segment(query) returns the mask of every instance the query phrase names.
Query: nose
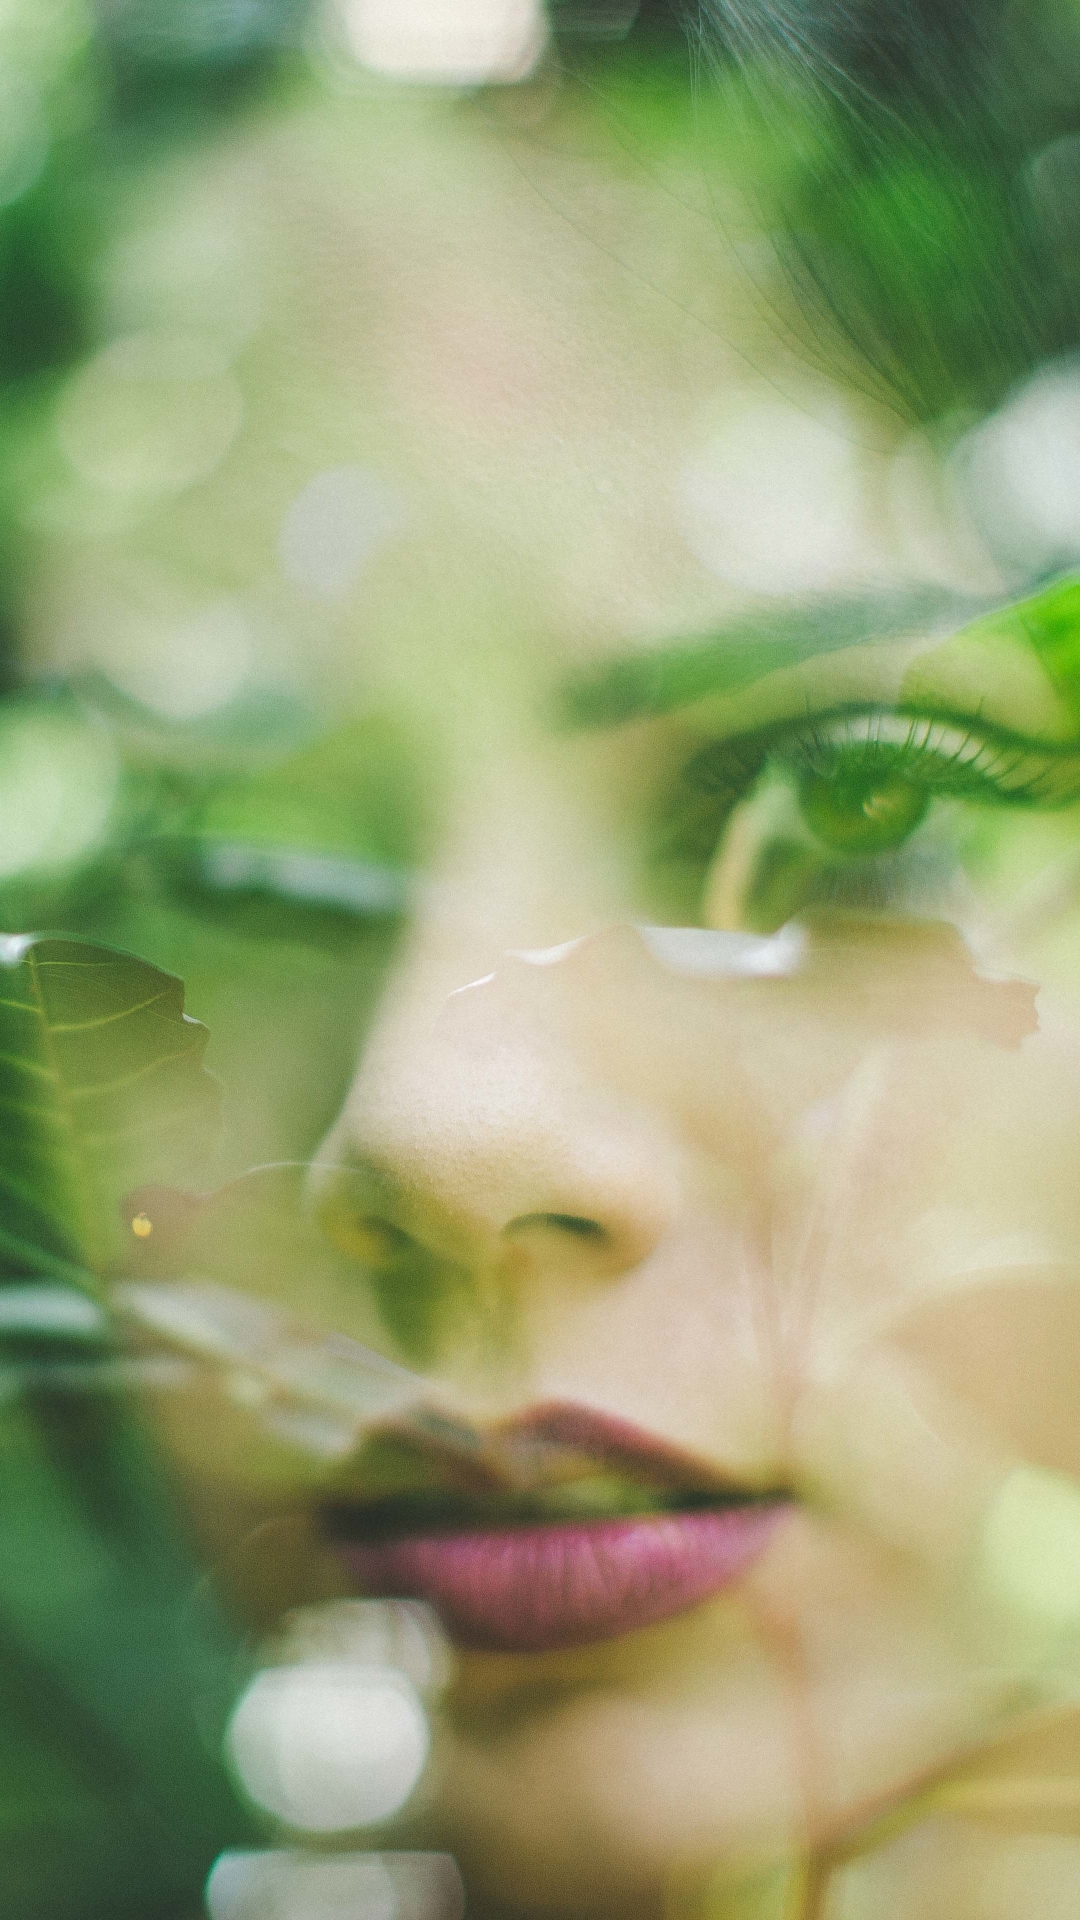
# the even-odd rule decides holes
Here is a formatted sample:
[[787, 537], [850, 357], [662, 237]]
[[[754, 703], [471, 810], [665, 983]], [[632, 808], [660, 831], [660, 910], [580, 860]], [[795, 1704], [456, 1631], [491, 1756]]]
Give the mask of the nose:
[[319, 1155], [324, 1171], [314, 1174], [316, 1209], [323, 1229], [337, 1246], [367, 1266], [385, 1317], [410, 1348], [433, 1344], [433, 1326], [453, 1302], [493, 1300], [544, 1278], [586, 1283], [615, 1280], [646, 1261], [666, 1231], [675, 1207], [678, 1172], [655, 1114], [609, 1086], [574, 1042], [558, 969], [511, 965], [473, 983], [429, 965], [421, 955], [399, 975], [336, 1122]]

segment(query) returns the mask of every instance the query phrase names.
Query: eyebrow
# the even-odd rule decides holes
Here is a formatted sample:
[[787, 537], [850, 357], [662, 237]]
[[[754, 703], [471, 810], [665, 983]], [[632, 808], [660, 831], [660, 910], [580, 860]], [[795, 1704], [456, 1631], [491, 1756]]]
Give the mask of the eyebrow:
[[558, 713], [563, 726], [596, 729], [665, 714], [709, 696], [741, 691], [766, 675], [826, 654], [877, 642], [881, 643], [928, 628], [942, 630], [942, 637], [988, 611], [988, 603], [926, 590], [906, 594], [823, 599], [763, 610], [736, 620], [702, 638], [672, 642], [644, 653], [624, 656], [574, 675], [558, 692]]

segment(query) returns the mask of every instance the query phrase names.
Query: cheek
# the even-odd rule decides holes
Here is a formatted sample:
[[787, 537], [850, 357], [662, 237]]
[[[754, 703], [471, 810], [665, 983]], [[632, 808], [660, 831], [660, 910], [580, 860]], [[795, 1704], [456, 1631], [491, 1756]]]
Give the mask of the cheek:
[[983, 1427], [1028, 1464], [1080, 1476], [1080, 1424], [1076, 1420], [1077, 1383], [1080, 1378], [1080, 1274], [1063, 1268], [1052, 1268], [1033, 1284], [992, 1275], [956, 1297], [929, 1303], [908, 1317], [897, 1336], [898, 1346], [928, 1379], [973, 1414]]
[[[1011, 1285], [1035, 1295], [1049, 1287], [1063, 1292], [1056, 1338], [1071, 1326], [1071, 1290], [1080, 1243], [1080, 1048], [1071, 1030], [1045, 1028], [1016, 1045], [989, 1045], [948, 1033], [909, 1044], [887, 1035], [850, 1053], [843, 1074], [822, 1075], [819, 1096], [801, 1085], [797, 1108], [788, 1114], [771, 1165], [774, 1271], [780, 1293], [801, 1299], [811, 1369], [857, 1349], [868, 1337], [932, 1321], [943, 1328], [951, 1313], [992, 1330], [998, 1318], [1000, 1288]], [[970, 1352], [973, 1374], [997, 1351], [1007, 1371], [1008, 1335], [1003, 1331]], [[1026, 1343], [1038, 1345], [1035, 1314]]]
[[[1066, 1468], [1080, 1457], [1074, 1438], [1075, 1383], [1080, 1357], [1080, 1055], [1072, 1033], [1047, 1023], [1015, 1052], [972, 1049], [942, 1057], [940, 1074], [931, 1058], [915, 1086], [909, 1113], [922, 1112], [921, 1126], [910, 1126], [909, 1167], [892, 1179], [871, 1176], [862, 1234], [873, 1236], [875, 1187], [886, 1196], [876, 1224], [888, 1294], [877, 1321], [901, 1350], [1007, 1446], [1040, 1464]], [[900, 1206], [888, 1204], [891, 1189], [902, 1198]]]

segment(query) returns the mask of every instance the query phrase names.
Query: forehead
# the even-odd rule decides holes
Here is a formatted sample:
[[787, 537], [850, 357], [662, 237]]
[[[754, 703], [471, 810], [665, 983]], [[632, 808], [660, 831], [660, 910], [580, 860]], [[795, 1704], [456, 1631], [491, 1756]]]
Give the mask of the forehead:
[[482, 100], [380, 87], [311, 93], [234, 130], [216, 146], [147, 171], [117, 199], [114, 235], [100, 262], [100, 345], [58, 393], [31, 479], [27, 516], [41, 553], [26, 620], [35, 659], [64, 668], [91, 663], [142, 695], [183, 675], [282, 674], [358, 699], [389, 676], [408, 692], [457, 677], [469, 662], [528, 683], [574, 663], [708, 629], [762, 596], [897, 585], [931, 576], [952, 589], [986, 591], [986, 563], [933, 528], [932, 489], [897, 511], [897, 458], [912, 460], [904, 428], [796, 353], [772, 256], [730, 181], [707, 160], [686, 111], [512, 89]]

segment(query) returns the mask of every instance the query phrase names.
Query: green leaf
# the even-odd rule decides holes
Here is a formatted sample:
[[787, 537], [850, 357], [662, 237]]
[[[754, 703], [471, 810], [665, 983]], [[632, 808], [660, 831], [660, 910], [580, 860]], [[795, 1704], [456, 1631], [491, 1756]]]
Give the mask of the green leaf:
[[1053, 685], [1076, 716], [1080, 719], [1080, 578], [1072, 573], [1054, 582], [1050, 587], [1010, 609], [1017, 626], [1034, 649]]
[[207, 1029], [184, 1014], [182, 981], [129, 954], [65, 938], [0, 935], [0, 1268], [87, 1284], [118, 1255], [123, 1228], [118, 1207], [123, 1192], [143, 1180], [183, 1171], [211, 1135], [217, 1107], [218, 1086], [202, 1067]]
[[[204, 1739], [206, 1717], [223, 1722], [236, 1683], [238, 1649], [209, 1594], [190, 1604], [200, 1582], [170, 1485], [133, 1408], [76, 1361], [68, 1378], [33, 1365], [41, 1342], [93, 1340], [107, 1357], [116, 1352], [106, 1317], [86, 1335], [72, 1319], [21, 1323], [17, 1314], [0, 1329], [11, 1354], [0, 1381], [0, 1505], [6, 1530], [0, 1562], [0, 1903], [4, 1920], [139, 1920], [139, 1916], [195, 1912], [208, 1868], [221, 1848], [259, 1839]], [[182, 982], [129, 955], [69, 938], [0, 935], [0, 1277], [29, 1274], [91, 1288], [117, 1266], [129, 1233], [120, 1197], [151, 1176], [177, 1173], [209, 1139], [217, 1088], [202, 1066], [207, 1030], [184, 1015]]]
[[[1029, 650], [1039, 662], [1049, 686], [1075, 722], [1080, 722], [1080, 574], [1073, 572], [1054, 579], [1031, 596], [988, 610], [955, 628], [930, 650], [915, 655], [901, 682], [901, 701], [915, 705], [925, 702], [940, 703], [941, 670], [950, 661], [966, 661], [969, 676], [976, 646], [1003, 643], [1018, 657]], [[1061, 744], [1071, 752], [1075, 751], [1075, 736]], [[983, 676], [994, 669], [983, 664]]]

